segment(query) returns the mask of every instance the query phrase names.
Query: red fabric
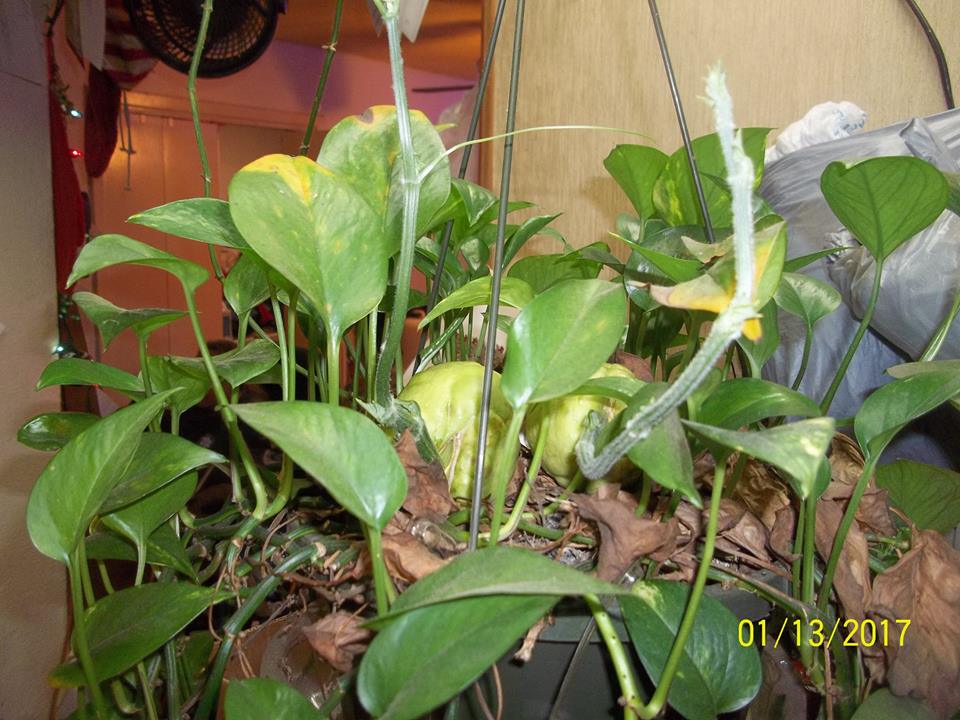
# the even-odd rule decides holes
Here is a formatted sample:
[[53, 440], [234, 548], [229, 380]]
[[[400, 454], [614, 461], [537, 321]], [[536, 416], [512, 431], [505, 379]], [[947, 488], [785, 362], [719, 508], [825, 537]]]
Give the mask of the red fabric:
[[105, 40], [103, 70], [121, 89], [129, 90], [142, 80], [156, 65], [157, 60], [143, 45], [133, 29], [128, 12], [123, 0], [106, 0], [106, 35]]
[[[86, 235], [84, 204], [69, 145], [64, 114], [60, 106], [59, 99], [51, 86], [49, 94], [49, 124], [52, 172], [52, 186], [57, 287], [58, 291], [66, 290], [66, 281], [77, 255], [84, 243]], [[52, 40], [47, 38], [48, 66], [52, 76], [53, 59]]]
[[118, 140], [118, 121], [120, 108], [121, 90], [110, 77], [91, 65], [89, 69], [88, 88], [85, 106], [84, 144], [86, 172], [90, 177], [95, 178], [102, 176], [108, 166]]

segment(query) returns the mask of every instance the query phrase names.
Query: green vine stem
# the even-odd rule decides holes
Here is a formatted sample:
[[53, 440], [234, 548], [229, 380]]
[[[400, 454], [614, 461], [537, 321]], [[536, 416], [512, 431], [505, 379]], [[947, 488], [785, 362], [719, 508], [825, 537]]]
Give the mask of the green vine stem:
[[808, 324], [806, 328], [803, 348], [802, 352], [801, 361], [798, 372], [792, 385], [792, 390], [798, 390], [801, 384], [806, 372], [813, 342], [813, 326]]
[[343, 5], [343, 0], [338, 0], [335, 8], [329, 43], [325, 46], [325, 56], [313, 103], [309, 114], [304, 136], [298, 151], [298, 155], [306, 155], [310, 147], [316, 119], [321, 102], [324, 94], [327, 81], [337, 49]]
[[326, 351], [327, 363], [327, 402], [332, 405], [338, 406], [340, 401], [340, 342], [339, 337], [328, 329], [325, 333], [325, 337], [327, 345]]
[[835, 396], [850, 364], [868, 327], [876, 306], [880, 291], [883, 267], [882, 259], [875, 262], [874, 277], [871, 293], [866, 310], [852, 341], [845, 354], [831, 384], [820, 405], [821, 414], [826, 415], [829, 410]]
[[[201, 21], [188, 73], [187, 89], [196, 139], [201, 165], [204, 197], [211, 197], [212, 178], [201, 126], [196, 88], [196, 82], [200, 64], [207, 36], [213, 8], [213, 0], [203, 0]], [[208, 246], [211, 264], [218, 280], [222, 282], [225, 276], [217, 258], [214, 244]]]
[[163, 654], [166, 679], [165, 692], [167, 715], [168, 720], [181, 720], [180, 703], [180, 694], [177, 659], [176, 654], [175, 640], [170, 640], [164, 645]]
[[213, 390], [219, 406], [219, 411], [232, 441], [235, 445], [254, 492], [256, 503], [253, 514], [254, 518], [261, 520], [265, 518], [268, 505], [266, 490], [250, 451], [240, 431], [236, 417], [230, 408], [223, 386], [214, 366], [200, 324], [199, 317], [192, 291], [185, 284], [183, 290], [191, 323], [203, 362], [211, 381]]
[[[548, 435], [550, 430], [551, 420], [550, 415], [545, 415], [539, 427], [537, 442], [527, 471], [525, 480], [518, 493], [501, 535], [500, 539], [506, 540], [516, 531], [523, 515], [527, 500], [539, 473]], [[479, 540], [483, 542], [488, 542], [492, 536], [488, 533], [480, 533]]]
[[291, 555], [282, 563], [276, 567], [270, 575], [259, 583], [244, 603], [234, 613], [223, 627], [223, 638], [210, 670], [194, 720], [209, 720], [220, 693], [223, 675], [232, 652], [233, 645], [237, 636], [259, 607], [280, 584], [284, 575], [293, 572], [303, 565], [316, 559], [322, 546], [315, 544], [299, 550]]
[[387, 31], [400, 146], [401, 180], [403, 195], [403, 205], [400, 254], [395, 266], [395, 291], [391, 313], [386, 329], [387, 336], [376, 371], [376, 398], [379, 405], [386, 406], [390, 395], [390, 370], [400, 346], [405, 323], [416, 244], [416, 225], [419, 205], [421, 182], [418, 176], [403, 70], [403, 64], [398, 16], [398, 0], [382, 0], [378, 3]]
[[645, 720], [653, 718], [660, 714], [666, 703], [672, 681], [677, 671], [684, 652], [685, 645], [694, 625], [713, 557], [717, 532], [720, 506], [726, 469], [726, 463], [718, 463], [715, 469], [714, 478], [702, 557], [679, 628], [656, 689], [647, 705], [640, 705], [633, 708], [637, 715]]
[[382, 616], [389, 611], [392, 584], [385, 563], [382, 546], [382, 538], [380, 530], [368, 525], [364, 525], [364, 533], [366, 537], [373, 571], [373, 575], [377, 615]]
[[958, 290], [951, 308], [932, 338], [929, 344], [919, 359], [922, 362], [933, 360], [939, 352], [951, 328], [956, 317], [960, 311], [960, 290]]
[[821, 583], [818, 606], [821, 611], [825, 611], [829, 603], [834, 579], [846, 538], [853, 523], [859, 505], [878, 460], [877, 456], [868, 456], [849, 500], [837, 532]]
[[152, 686], [142, 662], [136, 664], [136, 674], [141, 687], [144, 698], [145, 711], [147, 720], [158, 720], [158, 715], [152, 690]]
[[82, 558], [79, 549], [71, 555], [68, 565], [74, 628], [72, 636], [73, 642], [73, 648], [84, 675], [97, 718], [101, 720], [107, 720], [108, 716], [106, 702], [96, 678], [95, 670], [89, 648], [87, 634], [85, 609], [80, 568]]
[[609, 615], [598, 597], [589, 593], [584, 598], [591, 612], [609, 654], [617, 676], [621, 691], [621, 701], [624, 707], [624, 720], [632, 720], [635, 716], [636, 708], [642, 707], [642, 700], [638, 688], [636, 676], [632, 664]]
[[[816, 509], [817, 500], [813, 497], [808, 497], [802, 501], [803, 521], [803, 532], [801, 570], [801, 600], [807, 604], [813, 604], [815, 600], [814, 571], [816, 562], [815, 541]], [[801, 658], [808, 671], [813, 669], [814, 659], [814, 649], [809, 640], [809, 623], [802, 623], [800, 636], [797, 640], [800, 644], [799, 650]]]
[[733, 238], [736, 281], [736, 289], [728, 307], [718, 315], [700, 349], [680, 375], [658, 399], [633, 416], [618, 434], [600, 451], [596, 446], [602, 426], [595, 421], [577, 444], [577, 458], [582, 471], [590, 479], [601, 478], [639, 441], [648, 436], [651, 430], [693, 393], [729, 346], [741, 335], [743, 323], [757, 314], [753, 307], [754, 276], [754, 245], [752, 211], [752, 191], [754, 175], [752, 164], [744, 152], [741, 137], [735, 130], [731, 100], [722, 71], [714, 67], [707, 79], [707, 95], [713, 107], [717, 132], [728, 173], [728, 182], [731, 189], [734, 233]]
[[[496, 546], [499, 541], [501, 527], [503, 519], [506, 490], [514, 469], [519, 448], [519, 436], [524, 418], [528, 408], [524, 406], [519, 409], [515, 410], [499, 447], [494, 469], [492, 498], [493, 512], [489, 535], [489, 547]], [[482, 466], [479, 479], [475, 477], [475, 483], [482, 483]]]

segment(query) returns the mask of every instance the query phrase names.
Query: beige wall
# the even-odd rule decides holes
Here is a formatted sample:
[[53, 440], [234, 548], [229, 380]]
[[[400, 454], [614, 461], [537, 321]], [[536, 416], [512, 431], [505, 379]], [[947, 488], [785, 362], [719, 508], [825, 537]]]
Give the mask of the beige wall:
[[65, 585], [63, 567], [35, 552], [26, 534], [25, 511], [28, 492], [49, 457], [16, 444], [16, 429], [33, 414], [58, 409], [59, 399], [55, 389], [36, 394], [31, 387], [49, 360], [56, 340], [56, 315], [47, 106], [46, 68], [37, 20], [42, 18], [47, 4], [42, 0], [5, 0], [0, 3], [0, 717], [4, 720], [36, 720], [47, 717], [50, 692], [45, 680], [47, 671], [58, 663], [65, 630]]
[[[702, 101], [704, 77], [709, 67], [721, 60], [726, 70], [739, 125], [781, 128], [804, 114], [814, 104], [829, 100], [852, 100], [869, 113], [868, 129], [945, 109], [933, 56], [920, 28], [902, 0], [661, 0], [659, 5], [691, 131], [695, 136], [711, 131], [708, 111]], [[670, 152], [681, 144], [648, 8], [643, 0], [552, 0], [526, 3], [517, 128], [548, 124], [593, 124], [626, 128], [648, 134], [655, 145]], [[629, 210], [629, 204], [603, 169], [602, 160], [617, 142], [645, 142], [620, 134], [569, 131], [519, 136], [515, 144], [511, 197], [536, 201], [544, 212], [565, 211], [556, 226], [577, 246], [604, 239], [618, 212]], [[957, 92], [960, 75], [960, 2], [956, 0], [923, 0], [921, 4], [947, 52]], [[510, 1], [498, 51], [486, 133], [501, 132], [504, 125], [515, 5]], [[488, 146], [486, 177], [499, 184], [500, 143]], [[556, 251], [555, 242], [540, 238], [526, 248]], [[496, 0], [485, 0], [487, 21], [493, 16]]]

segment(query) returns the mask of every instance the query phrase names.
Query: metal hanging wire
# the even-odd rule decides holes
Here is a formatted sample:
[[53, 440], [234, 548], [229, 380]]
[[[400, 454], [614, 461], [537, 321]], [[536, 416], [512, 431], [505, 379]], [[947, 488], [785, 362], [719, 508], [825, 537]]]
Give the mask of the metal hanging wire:
[[[477, 94], [474, 104], [466, 138], [467, 143], [462, 152], [457, 178], [463, 180], [466, 175], [473, 148], [472, 141], [476, 139], [482, 106], [486, 91], [495, 51], [499, 36], [507, 0], [499, 0], [483, 62], [477, 89]], [[454, 224], [452, 219], [446, 223], [438, 255], [437, 264], [429, 294], [427, 306], [427, 313], [431, 312], [438, 300], [442, 277]], [[421, 358], [427, 339], [427, 333], [423, 332], [420, 337], [413, 369], [414, 374], [420, 368]]]
[[503, 272], [505, 233], [509, 199], [510, 178], [513, 150], [517, 99], [519, 83], [525, 0], [517, 0], [512, 61], [505, 132], [507, 136], [504, 142], [495, 253], [492, 271], [491, 296], [488, 308], [487, 336], [484, 347], [484, 368], [476, 463], [475, 467], [470, 518], [468, 550], [476, 550], [478, 537], [482, 496], [482, 479], [486, 453], [489, 413], [492, 394], [493, 367], [496, 344], [501, 281]]

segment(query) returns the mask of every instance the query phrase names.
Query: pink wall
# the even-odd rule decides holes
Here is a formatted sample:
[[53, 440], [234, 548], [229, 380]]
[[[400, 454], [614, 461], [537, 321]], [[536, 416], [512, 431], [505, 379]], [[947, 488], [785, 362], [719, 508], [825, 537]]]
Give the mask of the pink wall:
[[[257, 62], [236, 74], [224, 78], [198, 80], [198, 94], [202, 110], [204, 100], [249, 107], [270, 108], [285, 112], [309, 113], [324, 54], [320, 48], [276, 41]], [[393, 103], [389, 64], [340, 51], [336, 56], [325, 93], [318, 126], [327, 129], [345, 115], [360, 113], [370, 105]], [[186, 97], [186, 80], [185, 76], [159, 63], [157, 68], [135, 88], [137, 92], [172, 97]], [[412, 106], [423, 111], [436, 123], [442, 110], [456, 102], [463, 94], [462, 90], [430, 93], [410, 93]], [[408, 92], [420, 87], [436, 87], [466, 84], [462, 78], [408, 68], [405, 73]]]

